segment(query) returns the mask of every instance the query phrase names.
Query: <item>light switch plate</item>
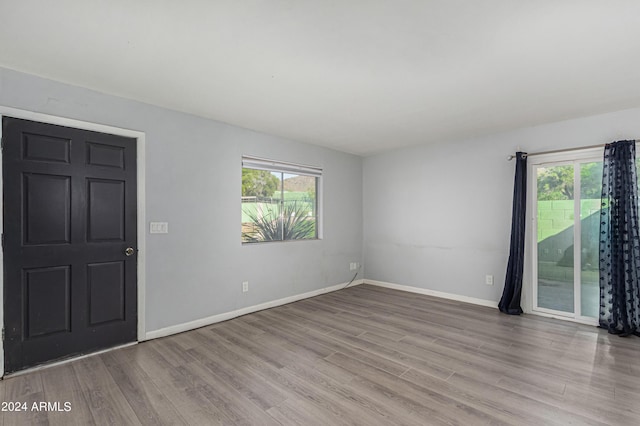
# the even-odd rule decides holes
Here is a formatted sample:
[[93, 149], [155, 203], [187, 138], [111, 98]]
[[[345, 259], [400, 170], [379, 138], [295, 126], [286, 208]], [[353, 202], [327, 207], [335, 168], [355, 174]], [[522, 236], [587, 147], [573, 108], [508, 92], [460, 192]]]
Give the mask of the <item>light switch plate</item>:
[[167, 234], [168, 232], [168, 223], [166, 222], [150, 222], [150, 233], [153, 234]]

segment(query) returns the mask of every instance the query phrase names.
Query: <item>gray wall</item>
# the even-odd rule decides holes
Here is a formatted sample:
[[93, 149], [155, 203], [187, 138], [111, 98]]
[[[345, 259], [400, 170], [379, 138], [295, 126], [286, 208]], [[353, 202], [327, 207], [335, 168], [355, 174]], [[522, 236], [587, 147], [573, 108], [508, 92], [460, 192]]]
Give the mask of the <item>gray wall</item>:
[[[0, 68], [0, 105], [117, 127], [146, 132], [146, 205], [147, 221], [168, 221], [170, 233], [166, 235], [146, 235], [146, 329], [150, 331], [199, 319], [349, 281], [353, 275], [349, 270], [349, 262], [362, 262], [362, 159], [357, 156], [259, 133], [213, 121]], [[324, 240], [242, 246], [240, 242], [240, 224], [241, 158], [245, 154], [324, 167], [322, 211], [324, 227]], [[250, 292], [242, 294], [241, 282], [250, 280]]]
[[[402, 149], [364, 158], [246, 130], [225, 124], [0, 68], [0, 105], [146, 132], [146, 199], [147, 221], [167, 221], [171, 225], [169, 235], [147, 235], [146, 318], [147, 332], [345, 282], [352, 278], [348, 262], [364, 262], [366, 278], [496, 301], [500, 298], [508, 253], [514, 163], [505, 159], [518, 148], [532, 152], [594, 145], [618, 139], [640, 137], [640, 108], [541, 126], [481, 138]], [[244, 246], [240, 245], [240, 157], [245, 154], [322, 166], [325, 174], [323, 196], [324, 240]], [[485, 286], [485, 274], [495, 275], [495, 286]], [[250, 280], [250, 292], [241, 293], [241, 281]]]
[[[364, 228], [365, 278], [498, 302], [502, 292], [509, 248], [514, 162], [505, 160], [508, 154], [512, 154], [519, 148], [530, 153], [603, 144], [614, 140], [640, 138], [640, 108], [517, 130], [492, 136], [404, 149], [364, 158], [363, 171], [364, 199]], [[485, 274], [495, 275], [495, 286], [485, 285]]]

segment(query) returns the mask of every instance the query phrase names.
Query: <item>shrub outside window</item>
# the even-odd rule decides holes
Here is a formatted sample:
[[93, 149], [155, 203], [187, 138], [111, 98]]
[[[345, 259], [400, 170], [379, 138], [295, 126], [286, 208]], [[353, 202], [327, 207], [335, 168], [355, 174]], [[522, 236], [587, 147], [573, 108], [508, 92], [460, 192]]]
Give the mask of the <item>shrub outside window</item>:
[[242, 156], [242, 191], [241, 195], [242, 213], [242, 243], [253, 243], [279, 241], [319, 239], [318, 197], [322, 168], [281, 162], [252, 157]]

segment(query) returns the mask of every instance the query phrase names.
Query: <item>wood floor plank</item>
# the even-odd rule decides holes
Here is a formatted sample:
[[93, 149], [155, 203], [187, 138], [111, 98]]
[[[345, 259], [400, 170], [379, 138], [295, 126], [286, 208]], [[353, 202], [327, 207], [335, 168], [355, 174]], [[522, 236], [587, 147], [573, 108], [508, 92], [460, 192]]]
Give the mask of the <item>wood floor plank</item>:
[[[316, 386], [301, 379], [293, 372], [289, 372], [284, 368], [279, 368], [267, 363], [257, 361], [252, 352], [237, 345], [230, 346], [237, 355], [245, 360], [247, 368], [289, 393], [290, 399], [303, 399], [315, 407], [314, 411], [318, 411], [324, 413], [323, 417], [332, 418], [336, 424], [358, 424], [355, 419], [366, 420], [368, 424], [386, 424], [383, 418], [378, 418], [360, 410], [357, 415], [353, 413], [356, 409], [344, 404], [342, 398], [333, 395]], [[308, 358], [301, 358], [300, 362], [308, 369], [313, 364], [313, 360]], [[272, 409], [274, 413], [280, 411]], [[224, 346], [230, 344], [225, 342]]]
[[14, 377], [9, 380], [3, 381], [4, 385], [5, 401], [20, 401], [22, 397], [38, 393], [42, 393], [44, 390], [42, 379], [42, 371], [37, 371], [30, 374], [25, 374]]
[[[279, 335], [286, 333], [290, 335], [297, 335], [297, 339], [307, 339], [328, 349], [323, 356], [329, 355], [330, 353], [339, 351], [352, 356], [357, 357], [364, 362], [382, 369], [396, 375], [400, 375], [409, 368], [409, 367], [373, 352], [361, 349], [356, 346], [350, 344], [332, 337], [331, 333], [327, 334], [318, 333], [313, 330], [306, 330], [298, 328], [294, 323], [290, 323], [286, 326], [281, 323], [268, 325], [272, 334]], [[269, 342], [263, 341], [267, 345]], [[267, 328], [267, 325], [262, 326]], [[342, 332], [337, 330], [335, 332]]]
[[[224, 352], [217, 350], [220, 348], [214, 348], [208, 346], [191, 349], [190, 352], [200, 363], [218, 377], [265, 411], [283, 402], [287, 398], [279, 389], [257, 375], [251, 373], [247, 366], [235, 358], [225, 356]], [[222, 356], [211, 357], [212, 352], [218, 354], [222, 354]]]
[[51, 424], [68, 425], [92, 425], [96, 423], [89, 407], [89, 402], [86, 397], [84, 392], [80, 390], [80, 384], [77, 376], [73, 368], [72, 364], [64, 364], [42, 370], [40, 373], [44, 391], [45, 401], [53, 402], [58, 401], [64, 406], [65, 402], [70, 404], [70, 411], [48, 413], [48, 417]]
[[[300, 378], [326, 390], [328, 392], [337, 396], [342, 400], [346, 401], [351, 405], [356, 405], [367, 411], [372, 413], [385, 423], [397, 425], [397, 424], [418, 425], [422, 424], [419, 419], [409, 416], [408, 413], [396, 407], [379, 404], [378, 400], [355, 388], [351, 384], [355, 375], [350, 374], [351, 378], [348, 382], [341, 381], [330, 376], [317, 369], [312, 369], [302, 365], [290, 365], [285, 368]], [[326, 363], [328, 366], [333, 364]]]
[[216, 407], [227, 419], [223, 423], [243, 425], [247, 425], [262, 424], [266, 426], [277, 425], [269, 416], [249, 399], [243, 397], [240, 393], [198, 362], [193, 362], [177, 369], [193, 383], [195, 389], [208, 400], [210, 404]]
[[[310, 402], [300, 398], [287, 400], [275, 407], [270, 408], [267, 412], [274, 420], [285, 426], [293, 425], [298, 426], [327, 426], [327, 414], [323, 412]], [[347, 423], [343, 421], [337, 421], [334, 424], [338, 425]]]
[[[190, 387], [190, 383], [181, 375], [177, 372], [176, 367], [164, 357], [162, 353], [150, 347], [147, 358], [143, 361], [139, 361], [136, 363], [151, 379], [160, 389], [170, 389], [174, 391], [184, 391]], [[189, 354], [190, 362], [192, 361]]]
[[504, 406], [508, 409], [519, 413], [520, 417], [532, 419], [540, 417], [544, 420], [538, 424], [553, 425], [581, 424], [584, 425], [601, 425], [606, 424], [601, 422], [587, 417], [583, 415], [574, 414], [545, 403], [494, 385], [490, 385], [484, 382], [479, 381], [468, 375], [457, 373], [447, 380], [455, 386], [463, 388], [479, 397], [486, 398]]
[[5, 388], [4, 402], [17, 404], [18, 408], [16, 411], [3, 412], [3, 423], [7, 425], [16, 425], [33, 424], [37, 425], [49, 423], [47, 412], [41, 411], [33, 411], [31, 408], [34, 403], [38, 403], [45, 400], [44, 390], [41, 371], [18, 376], [6, 381]]
[[[225, 327], [229, 324], [236, 328], [238, 332], [248, 337], [257, 336], [263, 334], [263, 331], [256, 327], [250, 322], [249, 322], [246, 317], [241, 317], [222, 323], [218, 323], [213, 326]], [[206, 327], [202, 330], [205, 331]]]
[[94, 419], [101, 419], [97, 422], [103, 422], [113, 424], [124, 424], [141, 425], [131, 406], [108, 371], [100, 355], [84, 358], [72, 363], [73, 368], [78, 381], [78, 387], [84, 394]]
[[35, 403], [37, 407], [41, 401], [46, 401], [44, 393], [45, 392], [40, 391], [28, 394], [22, 393], [20, 399], [8, 399], [7, 402], [19, 403], [20, 409], [16, 411], [11, 411], [3, 413], [3, 424], [9, 426], [18, 425], [16, 426], [29, 425], [49, 425], [49, 417], [47, 411], [35, 410], [32, 408]]
[[293, 372], [288, 366], [278, 375], [282, 382], [296, 387], [299, 393], [324, 412], [326, 417], [334, 418], [337, 423], [351, 424], [384, 425], [393, 426], [393, 420], [387, 417], [384, 410], [379, 410], [365, 398], [347, 390], [345, 385], [332, 386], [327, 382], [318, 381], [318, 375], [301, 374], [299, 370]]
[[186, 424], [185, 420], [177, 411], [172, 403], [160, 390], [146, 373], [134, 363], [120, 363], [110, 352], [100, 355], [104, 362], [110, 374], [135, 413], [139, 421], [144, 425], [177, 425]]
[[[103, 423], [104, 419], [100, 418], [96, 421], [91, 411], [88, 400], [84, 392], [76, 389], [65, 392], [54, 392], [56, 393], [45, 392], [45, 401], [53, 402], [58, 401], [62, 404], [63, 411], [48, 412], [49, 425], [72, 426], [98, 425]], [[66, 408], [65, 403], [69, 403], [69, 411], [64, 411]]]
[[336, 353], [327, 358], [328, 361], [351, 371], [356, 371], [358, 376], [364, 381], [375, 384], [378, 389], [384, 389], [383, 393], [397, 395], [410, 410], [424, 416], [424, 418], [439, 424], [470, 424], [474, 422], [478, 424], [486, 424], [490, 421], [491, 417], [465, 404], [461, 404], [445, 395], [435, 393], [425, 388], [420, 388], [403, 379], [376, 368], [360, 362], [341, 353]]
[[[184, 343], [186, 339], [176, 340], [171, 335], [171, 338], [163, 338], [148, 342], [157, 353], [161, 353], [164, 360], [174, 367], [181, 366], [194, 360], [185, 352], [185, 347], [180, 342]], [[189, 342], [197, 341], [198, 333], [181, 333], [174, 336], [176, 337], [180, 337], [184, 334], [190, 334]], [[197, 346], [197, 344], [187, 344], [188, 348]]]
[[[507, 424], [536, 426], [544, 423], [544, 418], [539, 417], [534, 413], [528, 413], [526, 409], [516, 412], [505, 404], [499, 401], [468, 391], [465, 387], [455, 386], [451, 382], [441, 380], [417, 370], [412, 369], [402, 375], [402, 378], [415, 384], [423, 387], [431, 389], [476, 408], [494, 417]], [[492, 424], [496, 422], [491, 421]]]
[[598, 328], [529, 315], [511, 316], [486, 307], [366, 285], [359, 285], [176, 335], [149, 341], [0, 381], [0, 396], [3, 401], [71, 403], [71, 411], [0, 412], [0, 426], [29, 424], [58, 425], [146, 424], [229, 425], [517, 425], [640, 425], [640, 339], [615, 337]]
[[629, 412], [617, 406], [601, 407], [595, 408], [587, 404], [582, 400], [569, 399], [554, 393], [541, 391], [537, 388], [509, 379], [502, 379], [498, 382], [498, 386], [529, 398], [561, 409], [565, 412], [583, 416], [595, 420], [604, 424], [610, 422], [617, 424], [632, 424], [637, 417], [636, 413]]
[[257, 341], [259, 339], [249, 339], [224, 329], [211, 329], [210, 332], [222, 338], [236, 347], [245, 349], [253, 353], [264, 362], [277, 368], [282, 368], [286, 363], [295, 362], [295, 358], [293, 358], [287, 353], [283, 351], [279, 351], [268, 347], [261, 346]]
[[116, 424], [141, 425], [141, 424], [130, 405], [117, 387], [94, 387], [82, 391], [85, 396], [85, 400], [88, 405], [93, 417], [97, 423], [106, 424]]
[[80, 389], [80, 384], [78, 378], [74, 370], [73, 365], [69, 363], [55, 366], [41, 370], [39, 373], [43, 391], [47, 394], [52, 394], [51, 396], [62, 389]]
[[[456, 371], [442, 366], [423, 357], [419, 357], [396, 350], [394, 344], [386, 345], [382, 345], [357, 337], [348, 336], [337, 331], [330, 334], [329, 336], [341, 342], [369, 352], [377, 354], [407, 367], [403, 373], [411, 368], [420, 370], [426, 373], [445, 380], [452, 375]], [[370, 335], [374, 333], [365, 332], [364, 334]]]

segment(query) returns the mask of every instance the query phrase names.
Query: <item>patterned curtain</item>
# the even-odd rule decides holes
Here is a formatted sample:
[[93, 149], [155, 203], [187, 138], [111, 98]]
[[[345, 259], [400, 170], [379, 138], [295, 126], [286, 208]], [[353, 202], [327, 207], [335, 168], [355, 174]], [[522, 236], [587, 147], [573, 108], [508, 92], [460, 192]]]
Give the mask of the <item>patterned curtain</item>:
[[605, 145], [604, 157], [601, 207], [600, 240], [600, 309], [599, 324], [611, 333], [626, 336], [633, 334], [640, 335], [640, 248], [637, 181], [635, 157], [635, 140], [624, 140]]

